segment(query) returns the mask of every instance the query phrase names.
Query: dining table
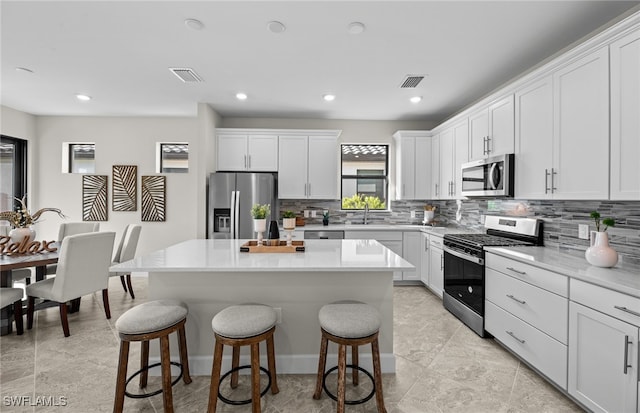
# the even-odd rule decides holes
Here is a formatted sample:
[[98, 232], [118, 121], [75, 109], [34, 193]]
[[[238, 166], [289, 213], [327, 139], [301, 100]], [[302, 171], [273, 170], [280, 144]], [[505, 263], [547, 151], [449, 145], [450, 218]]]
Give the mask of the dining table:
[[[0, 287], [12, 287], [12, 270], [18, 269], [35, 267], [35, 280], [38, 281], [45, 279], [47, 270], [47, 265], [58, 263], [60, 242], [56, 242], [51, 245], [53, 251], [46, 250], [41, 252], [16, 254], [0, 253]], [[9, 305], [0, 310], [0, 336], [6, 335], [12, 333], [13, 311], [13, 306]]]

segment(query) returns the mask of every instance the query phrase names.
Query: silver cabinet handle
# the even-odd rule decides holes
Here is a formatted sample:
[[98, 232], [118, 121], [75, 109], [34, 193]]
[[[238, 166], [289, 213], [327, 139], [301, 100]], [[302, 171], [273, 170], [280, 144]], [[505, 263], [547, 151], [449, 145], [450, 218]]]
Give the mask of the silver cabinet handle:
[[311, 185], [312, 184], [308, 183], [308, 196], [311, 196]]
[[442, 271], [444, 268], [444, 255], [442, 254], [440, 258], [441, 258], [441, 266], [440, 270]]
[[548, 170], [548, 169], [545, 168], [545, 194], [547, 194], [550, 189], [548, 186], [548, 179], [550, 174]]
[[487, 155], [491, 153], [490, 144], [491, 139], [490, 136], [487, 136]]
[[438, 196], [439, 184], [436, 183], [435, 186], [435, 196]]
[[640, 317], [640, 313], [629, 309], [623, 306], [614, 306], [614, 308], [628, 313], [636, 316]]
[[624, 354], [624, 364], [623, 373], [627, 375], [628, 368], [632, 367], [632, 365], [628, 364], [628, 355], [629, 345], [632, 344], [631, 340], [630, 340], [628, 335], [625, 335]]
[[551, 193], [553, 193], [558, 190], [557, 189], [555, 186], [555, 175], [557, 175], [557, 173], [554, 168], [551, 168]]
[[247, 155], [244, 155], [244, 168], [246, 169], [248, 168], [247, 163]]
[[251, 155], [248, 155], [248, 169], [251, 169]]
[[526, 343], [525, 342], [525, 340], [519, 338], [511, 331], [507, 331], [505, 330], [506, 333], [511, 336], [522, 344]]
[[526, 301], [524, 301], [514, 297], [513, 295], [507, 294], [506, 296], [511, 299], [521, 304], [526, 304]]
[[522, 275], [526, 275], [526, 272], [517, 270], [511, 267], [508, 267], [505, 269], [510, 270], [517, 273]]

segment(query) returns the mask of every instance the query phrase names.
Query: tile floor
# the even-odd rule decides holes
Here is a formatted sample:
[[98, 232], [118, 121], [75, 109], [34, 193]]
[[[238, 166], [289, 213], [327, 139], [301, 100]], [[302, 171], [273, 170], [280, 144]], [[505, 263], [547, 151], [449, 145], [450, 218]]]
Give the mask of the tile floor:
[[[469, 412], [574, 412], [582, 410], [492, 340], [481, 339], [446, 311], [438, 298], [422, 287], [396, 287], [394, 293], [396, 375], [384, 375], [384, 393], [387, 412], [392, 413]], [[80, 312], [70, 316], [71, 337], [63, 338], [57, 307], [38, 312], [33, 329], [20, 336], [13, 335], [0, 337], [0, 412], [112, 412], [119, 343], [113, 324], [124, 311], [146, 300], [146, 278], [133, 278], [137, 296], [133, 301], [122, 291], [119, 280], [113, 277], [110, 286], [111, 320], [105, 320], [100, 293], [83, 297]], [[335, 411], [335, 403], [324, 394], [320, 402], [312, 399], [315, 375], [278, 375], [280, 393], [274, 396], [269, 393], [263, 397], [263, 412], [327, 413]], [[193, 383], [186, 386], [181, 382], [174, 387], [174, 405], [177, 412], [206, 412], [209, 384], [209, 377], [194, 377]], [[161, 395], [148, 399], [125, 399], [125, 412], [162, 412]], [[347, 407], [347, 413], [376, 412], [375, 398], [364, 404]], [[219, 412], [251, 412], [249, 406], [231, 406], [219, 403]], [[132, 347], [131, 365], [137, 366], [138, 346]], [[16, 406], [14, 400], [21, 400], [28, 405]], [[150, 387], [158, 382], [150, 381]]]

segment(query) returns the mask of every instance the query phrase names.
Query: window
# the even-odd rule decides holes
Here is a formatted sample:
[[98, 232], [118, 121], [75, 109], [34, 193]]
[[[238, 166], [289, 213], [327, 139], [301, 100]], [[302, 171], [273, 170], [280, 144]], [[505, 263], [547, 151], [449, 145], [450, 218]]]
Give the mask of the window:
[[189, 155], [188, 148], [188, 144], [184, 143], [159, 143], [160, 150], [159, 159], [159, 173], [188, 173], [189, 169], [188, 156]]
[[95, 144], [91, 143], [68, 143], [68, 173], [73, 173], [90, 174], [95, 173]]
[[[26, 184], [27, 178], [27, 141], [6, 136], [1, 134], [0, 139], [0, 211], [7, 211], [14, 210], [14, 198], [21, 198], [26, 194], [27, 188]], [[7, 225], [8, 221], [0, 221], [0, 225]]]
[[341, 146], [341, 154], [342, 186], [341, 190], [342, 198], [342, 209], [364, 209], [366, 204], [371, 209], [387, 209], [388, 203], [387, 195], [388, 185], [388, 145], [352, 145], [346, 144]]

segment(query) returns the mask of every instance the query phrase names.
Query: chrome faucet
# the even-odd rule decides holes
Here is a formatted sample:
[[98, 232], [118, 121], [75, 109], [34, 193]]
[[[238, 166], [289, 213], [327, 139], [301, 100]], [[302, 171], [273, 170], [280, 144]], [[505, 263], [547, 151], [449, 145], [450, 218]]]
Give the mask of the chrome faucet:
[[364, 214], [363, 223], [364, 225], [368, 224], [368, 218], [369, 208], [368, 203], [365, 203]]

